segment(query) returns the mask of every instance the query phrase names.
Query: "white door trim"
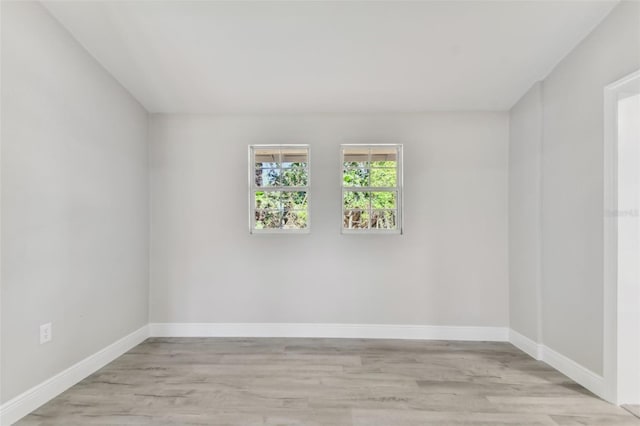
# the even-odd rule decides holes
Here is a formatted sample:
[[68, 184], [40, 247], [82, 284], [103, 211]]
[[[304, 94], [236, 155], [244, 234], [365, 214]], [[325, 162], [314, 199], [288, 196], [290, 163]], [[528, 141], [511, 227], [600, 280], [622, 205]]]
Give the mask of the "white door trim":
[[604, 87], [604, 206], [603, 212], [604, 250], [604, 301], [603, 372], [605, 391], [605, 399], [615, 404], [619, 404], [618, 355], [618, 241], [617, 235], [618, 229], [617, 213], [618, 209], [617, 192], [618, 188], [617, 175], [618, 171], [617, 162], [617, 108], [618, 94], [631, 85], [640, 80], [640, 69]]

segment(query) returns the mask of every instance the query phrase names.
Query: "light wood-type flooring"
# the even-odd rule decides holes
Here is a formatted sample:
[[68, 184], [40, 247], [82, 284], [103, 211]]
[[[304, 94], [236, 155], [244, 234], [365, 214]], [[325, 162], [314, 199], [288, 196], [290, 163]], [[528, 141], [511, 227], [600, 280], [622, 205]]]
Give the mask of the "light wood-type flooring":
[[640, 426], [640, 420], [625, 410], [603, 401], [545, 364], [534, 360], [508, 343], [347, 339], [151, 338], [62, 394], [20, 421], [19, 425], [321, 425], [387, 426], [464, 425], [555, 425]]
[[630, 412], [640, 419], [640, 405], [623, 405], [623, 406], [626, 410]]

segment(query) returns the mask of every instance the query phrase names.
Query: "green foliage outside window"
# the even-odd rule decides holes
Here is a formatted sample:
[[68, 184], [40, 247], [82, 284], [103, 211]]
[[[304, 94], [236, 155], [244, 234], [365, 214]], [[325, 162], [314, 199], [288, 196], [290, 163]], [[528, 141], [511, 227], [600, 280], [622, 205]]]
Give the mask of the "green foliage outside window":
[[305, 229], [308, 224], [308, 193], [304, 191], [295, 191], [284, 190], [293, 187], [305, 187], [308, 183], [307, 163], [295, 162], [286, 163], [256, 163], [255, 176], [256, 187], [264, 187], [264, 191], [254, 191], [255, 203], [255, 229]]
[[[396, 229], [397, 193], [395, 189], [397, 185], [397, 170], [395, 161], [375, 161], [369, 162], [362, 161], [358, 162], [344, 162], [343, 187], [350, 189], [343, 192], [343, 227], [350, 229], [367, 229], [371, 228], [382, 229]], [[360, 188], [369, 188], [365, 191], [357, 190]], [[374, 188], [380, 188], [380, 191], [373, 191]]]

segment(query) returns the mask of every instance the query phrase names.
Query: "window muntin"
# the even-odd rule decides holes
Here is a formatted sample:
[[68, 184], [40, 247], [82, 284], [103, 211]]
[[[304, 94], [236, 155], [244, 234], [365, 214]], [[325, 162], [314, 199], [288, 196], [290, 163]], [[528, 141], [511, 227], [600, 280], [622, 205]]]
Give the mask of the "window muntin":
[[250, 229], [252, 233], [297, 233], [309, 231], [309, 183], [310, 179], [309, 156], [309, 145], [254, 145], [249, 147], [250, 167]]
[[342, 233], [378, 232], [385, 233], [401, 233], [402, 199], [402, 145], [343, 145], [341, 149], [342, 173]]

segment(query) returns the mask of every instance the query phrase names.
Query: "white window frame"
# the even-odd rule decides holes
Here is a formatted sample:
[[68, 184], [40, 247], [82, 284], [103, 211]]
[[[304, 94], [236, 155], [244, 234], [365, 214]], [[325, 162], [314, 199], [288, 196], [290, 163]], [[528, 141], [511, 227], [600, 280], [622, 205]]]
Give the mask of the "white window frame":
[[[342, 144], [340, 147], [340, 181], [341, 189], [340, 212], [340, 229], [342, 234], [393, 234], [398, 235], [403, 234], [404, 213], [403, 196], [403, 144]], [[345, 150], [351, 148], [365, 149], [386, 148], [394, 148], [397, 152], [397, 163], [396, 168], [397, 178], [395, 187], [374, 187], [370, 186], [364, 187], [345, 186], [343, 178], [344, 174], [344, 154]], [[390, 229], [368, 228], [366, 229], [350, 229], [344, 227], [344, 200], [345, 192], [355, 192], [396, 192], [397, 196], [396, 201], [396, 229]], [[371, 151], [369, 151], [368, 163], [371, 163]], [[371, 216], [371, 205], [368, 212]]]
[[[311, 230], [311, 149], [309, 144], [255, 144], [248, 147], [249, 162], [249, 230], [250, 234], [308, 234]], [[255, 170], [256, 166], [255, 155], [255, 151], [259, 149], [288, 149], [286, 148], [301, 149], [306, 149], [307, 153], [307, 186], [301, 186], [260, 187], [256, 185], [255, 178]], [[307, 192], [307, 227], [303, 229], [288, 228], [266, 229], [255, 229], [255, 193], [258, 191], [266, 191], [294, 192]]]

